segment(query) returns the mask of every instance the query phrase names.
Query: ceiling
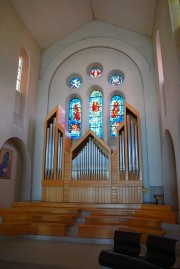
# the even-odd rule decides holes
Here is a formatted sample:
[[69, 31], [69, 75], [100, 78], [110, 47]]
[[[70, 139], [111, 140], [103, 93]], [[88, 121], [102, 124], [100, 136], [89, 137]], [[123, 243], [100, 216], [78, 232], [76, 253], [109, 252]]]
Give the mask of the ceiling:
[[118, 26], [123, 28], [141, 33], [151, 37], [153, 28], [155, 8], [157, 0], [9, 0], [14, 7], [19, 15], [38, 43], [41, 48], [44, 49], [76, 30], [82, 26], [93, 20], [97, 20]]

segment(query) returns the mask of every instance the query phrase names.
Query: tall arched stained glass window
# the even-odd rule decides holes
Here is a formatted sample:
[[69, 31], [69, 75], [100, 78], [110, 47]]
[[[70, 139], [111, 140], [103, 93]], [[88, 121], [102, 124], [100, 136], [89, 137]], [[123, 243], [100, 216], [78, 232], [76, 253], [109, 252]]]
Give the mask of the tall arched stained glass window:
[[91, 129], [98, 137], [102, 137], [102, 95], [100, 91], [96, 90], [95, 90], [91, 92], [89, 99], [89, 129]]
[[124, 119], [124, 100], [121, 96], [117, 95], [115, 95], [111, 98], [110, 103], [110, 135], [115, 137], [117, 135], [116, 132], [116, 128]]
[[69, 103], [69, 113], [68, 130], [69, 134], [70, 132], [71, 138], [79, 138], [81, 135], [81, 117], [82, 107], [81, 100], [77, 98], [73, 98]]

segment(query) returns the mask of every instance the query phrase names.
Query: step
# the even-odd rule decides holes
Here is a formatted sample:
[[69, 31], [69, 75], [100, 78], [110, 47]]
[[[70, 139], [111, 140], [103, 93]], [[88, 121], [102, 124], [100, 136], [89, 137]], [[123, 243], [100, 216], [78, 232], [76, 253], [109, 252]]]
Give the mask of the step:
[[35, 235], [40, 235], [57, 236], [65, 236], [66, 230], [66, 226], [68, 225], [61, 223], [32, 223], [30, 229], [30, 234]]
[[134, 216], [135, 214], [135, 210], [129, 209], [126, 210], [122, 209], [124, 210], [116, 209], [111, 209], [107, 208], [109, 209], [92, 209], [91, 211], [91, 215], [109, 215], [124, 216]]
[[119, 228], [119, 225], [102, 225], [84, 224], [80, 224], [79, 227], [78, 235], [79, 237], [88, 238], [103, 238], [110, 239], [114, 238], [114, 231]]
[[152, 218], [160, 220], [161, 222], [168, 223], [176, 224], [177, 222], [177, 214], [173, 212], [160, 212], [156, 210], [157, 211], [149, 210], [142, 210], [140, 211], [136, 211], [135, 214], [136, 217], [145, 218]]
[[128, 226], [140, 228], [152, 229], [159, 230], [161, 229], [161, 222], [159, 220], [147, 218], [132, 218], [128, 220]]
[[100, 216], [94, 215], [90, 215], [85, 218], [85, 223], [88, 224], [101, 224], [99, 225], [103, 224], [118, 225], [124, 225], [128, 224], [129, 219], [133, 217], [122, 216], [110, 215], [104, 215]]
[[28, 223], [20, 223], [14, 222], [16, 223], [4, 223], [0, 224], [0, 235], [22, 235], [29, 234], [30, 226], [32, 224]]
[[30, 207], [18, 207], [4, 208], [0, 208], [0, 216], [3, 216], [9, 214], [37, 214], [45, 213], [54, 214], [73, 214], [74, 216], [78, 216], [79, 214], [79, 209], [75, 208], [60, 208], [42, 207], [33, 207], [28, 206]]

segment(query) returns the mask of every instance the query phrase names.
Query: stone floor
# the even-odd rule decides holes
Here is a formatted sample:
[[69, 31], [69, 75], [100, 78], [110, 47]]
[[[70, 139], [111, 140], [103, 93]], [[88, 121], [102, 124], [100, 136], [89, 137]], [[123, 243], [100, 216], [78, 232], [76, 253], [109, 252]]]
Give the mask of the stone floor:
[[[43, 267], [31, 267], [34, 269], [38, 268], [39, 269], [57, 269], [52, 266], [58, 266], [58, 269], [100, 269], [101, 267], [98, 262], [99, 252], [104, 249], [111, 249], [113, 244], [113, 240], [103, 240], [93, 239], [95, 240], [79, 239], [69, 240], [66, 238], [38, 236], [39, 237], [0, 237], [0, 260], [18, 262], [32, 264], [46, 265]], [[176, 263], [174, 267], [180, 267], [180, 242], [177, 243], [176, 254], [177, 254]], [[30, 264], [29, 267], [0, 267], [2, 269], [16, 268], [19, 269], [31, 269]], [[143, 244], [141, 250], [141, 255], [144, 255], [146, 252], [146, 248]]]

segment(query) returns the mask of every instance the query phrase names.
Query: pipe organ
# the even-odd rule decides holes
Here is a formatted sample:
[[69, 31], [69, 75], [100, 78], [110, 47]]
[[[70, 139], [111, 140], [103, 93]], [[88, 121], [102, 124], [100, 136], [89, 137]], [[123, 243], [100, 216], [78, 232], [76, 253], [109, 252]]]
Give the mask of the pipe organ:
[[78, 203], [103, 203], [112, 204], [120, 203], [124, 204], [129, 203], [142, 203], [142, 179], [141, 156], [140, 126], [139, 113], [125, 101], [124, 104], [124, 121], [120, 123], [117, 129], [117, 148], [113, 153], [109, 146], [91, 130], [87, 131], [77, 142], [72, 145], [70, 137], [68, 133], [65, 129], [64, 112], [60, 105], [53, 109], [45, 119], [44, 136], [43, 170], [42, 181], [42, 200], [46, 201]]
[[137, 111], [125, 102], [125, 118], [124, 122], [121, 123], [117, 131], [118, 141], [118, 146], [117, 144], [119, 159], [119, 176], [120, 180], [129, 180], [133, 181], [142, 180], [141, 175], [141, 158], [140, 137], [140, 133], [139, 114]]
[[72, 180], [109, 180], [109, 156], [108, 151], [99, 144], [95, 138], [90, 135], [85, 143], [82, 148], [78, 149], [78, 150], [73, 152], [72, 165]]
[[62, 181], [63, 177], [63, 173], [64, 165], [63, 166], [64, 158], [64, 150], [68, 148], [70, 148], [70, 140], [65, 131], [64, 127], [64, 112], [60, 106], [58, 106], [45, 118], [44, 139], [45, 143], [44, 144], [44, 152], [43, 157], [44, 155], [43, 168], [43, 174], [42, 185], [46, 185], [53, 186], [54, 182]]

